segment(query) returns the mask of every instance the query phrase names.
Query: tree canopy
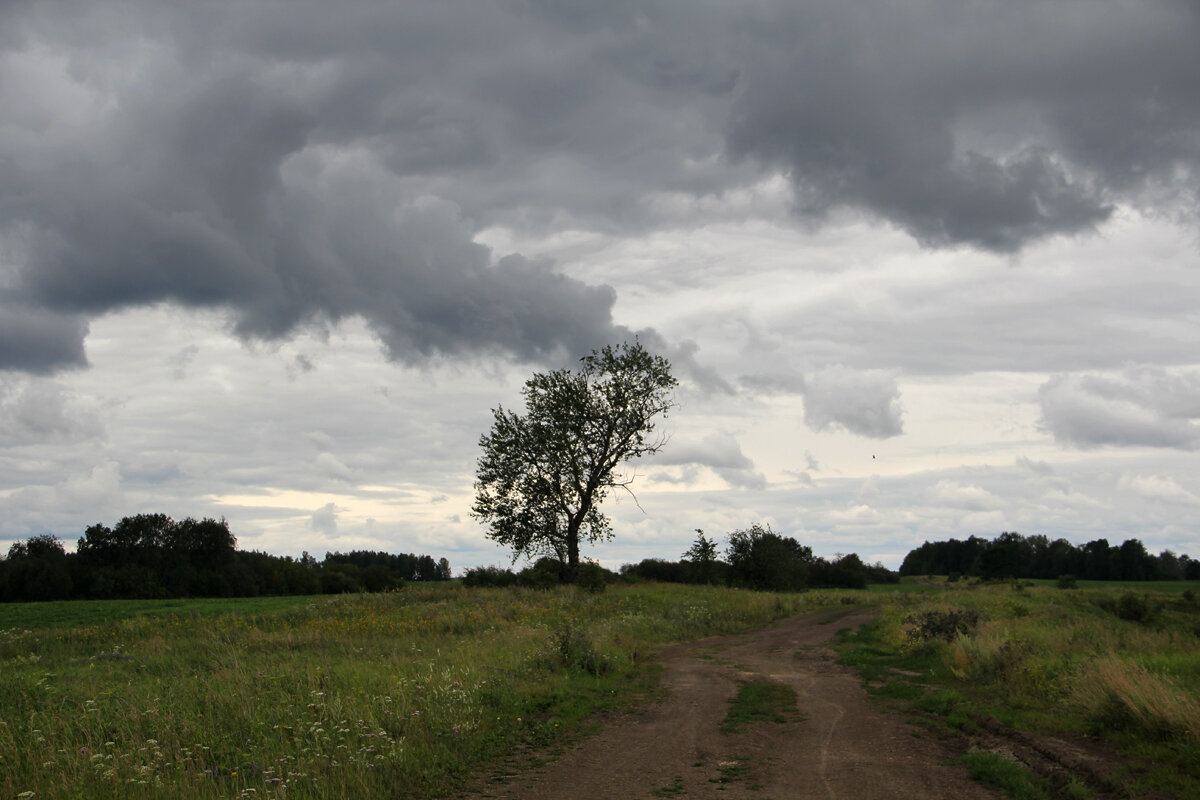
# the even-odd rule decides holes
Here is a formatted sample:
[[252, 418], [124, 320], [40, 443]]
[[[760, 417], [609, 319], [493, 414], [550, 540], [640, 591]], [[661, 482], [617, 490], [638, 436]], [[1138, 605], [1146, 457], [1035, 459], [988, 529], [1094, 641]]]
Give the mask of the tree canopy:
[[487, 536], [513, 550], [514, 561], [521, 556], [552, 555], [566, 564], [564, 580], [574, 580], [578, 574], [580, 539], [593, 542], [612, 538], [611, 527], [598, 507], [612, 488], [629, 486], [634, 477], [620, 470], [622, 464], [660, 450], [666, 438], [655, 435], [657, 417], [665, 417], [674, 405], [672, 390], [677, 384], [666, 358], [650, 353], [637, 340], [601, 349], [581, 359], [581, 367], [534, 374], [522, 389], [526, 410], [524, 416], [497, 406], [491, 431], [481, 437], [473, 516], [489, 525]]

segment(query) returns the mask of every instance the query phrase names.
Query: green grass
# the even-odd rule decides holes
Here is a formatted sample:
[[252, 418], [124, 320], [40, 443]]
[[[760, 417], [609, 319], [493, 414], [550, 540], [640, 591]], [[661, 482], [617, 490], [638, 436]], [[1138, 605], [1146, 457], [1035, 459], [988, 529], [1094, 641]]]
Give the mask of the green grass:
[[[1189, 590], [1196, 594], [1200, 594], [1200, 581], [1100, 581], [1079, 579], [1076, 583], [1076, 589], [1082, 589], [1103, 590], [1108, 592], [1122, 590], [1137, 592], [1146, 592], [1169, 595], [1180, 595], [1184, 592]], [[1056, 580], [1034, 579], [1026, 582], [1039, 586], [1056, 586]]]
[[1049, 800], [1050, 796], [1039, 779], [1027, 770], [998, 754], [981, 751], [976, 751], [964, 755], [961, 760], [967, 766], [972, 779], [1001, 790], [1010, 800]]
[[675, 797], [683, 795], [685, 792], [684, 782], [681, 776], [676, 776], [671, 784], [654, 790], [650, 793], [655, 797]]
[[[942, 583], [936, 593], [894, 594], [880, 606], [880, 618], [856, 632], [841, 632], [834, 643], [843, 663], [858, 669], [869, 691], [884, 705], [919, 712], [919, 724], [946, 733], [977, 730], [971, 715], [986, 714], [1018, 729], [1069, 737], [1101, 736], [1117, 747], [1127, 760], [1113, 780], [1132, 794], [1163, 792], [1176, 797], [1200, 797], [1200, 666], [1200, 603], [1181, 596], [1188, 584], [1138, 584], [1081, 582], [1075, 590], [1060, 590], [1051, 581], [1020, 586], [1004, 583], [962, 585]], [[924, 624], [923, 620], [945, 618], [950, 614], [977, 622], [965, 632]], [[1087, 796], [1081, 779], [1071, 796]], [[1133, 607], [1146, 613], [1126, 614]]]
[[760, 722], [786, 723], [796, 714], [797, 696], [793, 688], [784, 684], [768, 680], [757, 680], [741, 684], [719, 729], [725, 733], [739, 733], [748, 725]]
[[27, 629], [66, 628], [111, 622], [134, 617], [149, 616], [157, 617], [173, 615], [202, 616], [267, 613], [333, 599], [326, 596], [290, 596], [286, 597], [216, 598], [141, 600], [56, 601], [29, 603], [0, 603], [0, 629]]
[[939, 579], [923, 579], [919, 581], [912, 577], [905, 576], [897, 583], [869, 584], [869, 591], [885, 594], [929, 594], [941, 591], [945, 588], [940, 585]]
[[22, 607], [22, 622], [0, 629], [0, 798], [254, 798], [433, 797], [452, 793], [468, 775], [529, 748], [554, 750], [589, 731], [596, 711], [627, 706], [649, 696], [656, 683], [655, 653], [665, 643], [757, 628], [781, 617], [822, 607], [832, 594], [777, 595], [716, 588], [654, 585], [618, 586], [596, 596], [565, 588], [548, 591], [471, 589], [456, 585], [411, 585], [394, 594], [237, 601], [46, 604]]

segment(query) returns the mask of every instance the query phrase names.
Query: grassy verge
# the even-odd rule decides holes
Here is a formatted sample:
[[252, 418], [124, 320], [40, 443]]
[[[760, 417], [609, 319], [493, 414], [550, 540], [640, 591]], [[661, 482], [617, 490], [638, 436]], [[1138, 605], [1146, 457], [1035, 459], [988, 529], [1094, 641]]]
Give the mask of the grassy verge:
[[[1200, 605], [1194, 599], [1197, 586], [1174, 584], [1167, 593], [1154, 586], [1092, 585], [1066, 590], [1024, 582], [1012, 584], [943, 585], [937, 593], [897, 593], [882, 608], [878, 621], [854, 634], [842, 633], [838, 646], [844, 662], [858, 668], [870, 690], [881, 700], [919, 713], [915, 722], [933, 733], [977, 733], [976, 716], [987, 715], [1017, 729], [1073, 737], [1101, 737], [1127, 757], [1110, 779], [1134, 797], [1157, 792], [1179, 797], [1200, 797], [1200, 636]], [[972, 755], [971, 769], [1007, 787], [1011, 797], [1088, 796], [1078, 781], [1064, 787], [1015, 780], [988, 755]]]
[[768, 680], [759, 680], [743, 683], [740, 687], [720, 728], [723, 733], [738, 733], [750, 724], [768, 721], [783, 724], [794, 718], [797, 706], [797, 696], [795, 690], [784, 684]]
[[203, 603], [164, 607], [146, 604], [122, 617], [98, 622], [95, 609], [73, 604], [70, 612], [37, 609], [41, 622], [0, 629], [0, 798], [260, 798], [431, 797], [449, 793], [472, 771], [526, 745], [550, 747], [580, 735], [590, 714], [642, 698], [655, 682], [653, 655], [663, 643], [754, 628], [835, 600], [830, 594], [778, 595], [704, 587], [644, 585], [613, 588], [597, 596], [574, 591], [486, 590], [446, 585], [408, 587], [400, 593], [304, 599], [274, 607], [256, 600], [213, 609]]

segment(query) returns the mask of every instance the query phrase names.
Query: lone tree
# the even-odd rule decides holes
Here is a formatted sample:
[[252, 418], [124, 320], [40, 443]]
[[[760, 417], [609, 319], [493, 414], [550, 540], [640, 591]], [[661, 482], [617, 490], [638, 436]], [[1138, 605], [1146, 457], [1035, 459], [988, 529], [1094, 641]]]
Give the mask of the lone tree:
[[691, 563], [695, 571], [694, 579], [702, 583], [712, 583], [715, 577], [718, 555], [717, 542], [706, 537], [702, 529], [696, 528], [697, 537], [693, 544], [683, 555], [683, 559]]
[[620, 464], [659, 451], [666, 438], [654, 435], [656, 418], [675, 406], [671, 390], [677, 383], [665, 358], [651, 354], [637, 340], [614, 347], [610, 345], [583, 358], [578, 372], [565, 369], [533, 374], [523, 389], [527, 413], [523, 416], [497, 407], [491, 431], [480, 438], [483, 455], [479, 458], [473, 516], [489, 525], [488, 536], [513, 550], [513, 559], [540, 554], [557, 556], [566, 566], [562, 579], [573, 582], [578, 576], [580, 537], [590, 542], [612, 539], [611, 527], [598, 507], [612, 487], [628, 487], [634, 478], [619, 471]]

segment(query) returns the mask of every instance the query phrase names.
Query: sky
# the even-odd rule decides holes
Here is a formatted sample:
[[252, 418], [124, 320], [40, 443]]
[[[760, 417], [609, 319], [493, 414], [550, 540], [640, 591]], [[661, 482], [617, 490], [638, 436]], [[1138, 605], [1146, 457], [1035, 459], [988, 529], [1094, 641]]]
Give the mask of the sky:
[[1200, 556], [1200, 14], [1192, 0], [838, 0], [377, 2], [92, 0], [0, 1], [0, 545], [46, 532], [72, 545], [88, 525], [142, 512], [227, 519], [241, 547], [284, 555], [365, 549], [447, 556], [454, 569], [511, 562], [470, 513], [479, 443], [497, 406], [521, 410], [521, 384], [535, 372], [570, 366], [593, 349], [634, 338], [669, 359], [680, 382], [662, 453], [632, 464], [633, 488], [606, 501], [616, 538], [583, 553], [612, 568], [649, 557], [678, 559], [700, 528], [713, 539], [760, 522], [828, 557], [851, 552], [894, 568], [921, 542], [1014, 531], [1073, 541], [1140, 539], [1150, 548]]

